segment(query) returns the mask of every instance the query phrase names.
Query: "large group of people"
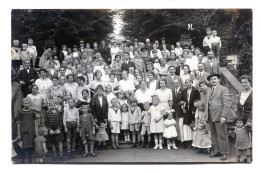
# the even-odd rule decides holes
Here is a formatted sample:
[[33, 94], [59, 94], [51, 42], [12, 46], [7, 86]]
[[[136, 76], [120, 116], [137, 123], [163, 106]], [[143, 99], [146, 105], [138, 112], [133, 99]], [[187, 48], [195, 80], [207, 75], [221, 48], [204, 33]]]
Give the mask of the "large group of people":
[[[108, 142], [111, 149], [121, 149], [119, 140], [122, 136], [125, 142], [132, 142], [134, 148], [150, 148], [154, 144], [153, 149], [163, 149], [163, 145], [167, 145], [167, 149], [192, 148], [198, 152], [207, 154], [211, 157], [218, 157], [222, 160], [226, 160], [228, 155], [228, 143], [227, 120], [232, 116], [231, 101], [228, 89], [220, 84], [221, 75], [219, 69], [219, 56], [221, 48], [221, 39], [217, 36], [217, 31], [208, 28], [201, 49], [192, 45], [188, 48], [182, 46], [181, 42], [169, 45], [164, 38], [153, 43], [147, 38], [143, 44], [136, 39], [132, 42], [122, 41], [124, 42], [115, 41], [108, 45], [103, 41], [99, 44], [95, 41], [91, 47], [91, 44], [82, 40], [71, 49], [65, 44], [61, 46], [60, 54], [55, 46], [47, 47], [39, 60], [39, 69], [35, 68], [37, 60], [37, 51], [32, 38], [28, 39], [28, 44], [22, 44], [21, 50], [18, 40], [13, 40], [12, 55], [12, 70], [18, 74], [24, 98], [20, 112], [16, 119], [18, 132], [15, 141], [22, 144], [21, 159], [23, 163], [27, 154], [31, 163], [34, 149], [38, 156], [37, 162], [43, 162], [47, 149], [46, 144], [52, 146], [53, 161], [59, 160], [63, 161], [73, 158], [77, 146], [79, 150], [84, 149], [81, 157], [96, 156], [94, 149], [108, 149]], [[248, 162], [251, 157], [252, 95], [251, 78], [245, 75], [240, 78], [244, 90], [239, 97], [236, 128], [233, 134], [236, 139], [237, 156], [239, 161], [242, 154], [246, 155]], [[66, 145], [67, 157], [63, 155], [64, 142]], [[56, 147], [58, 148], [59, 155], [57, 155]], [[150, 141], [153, 136], [154, 142]]]

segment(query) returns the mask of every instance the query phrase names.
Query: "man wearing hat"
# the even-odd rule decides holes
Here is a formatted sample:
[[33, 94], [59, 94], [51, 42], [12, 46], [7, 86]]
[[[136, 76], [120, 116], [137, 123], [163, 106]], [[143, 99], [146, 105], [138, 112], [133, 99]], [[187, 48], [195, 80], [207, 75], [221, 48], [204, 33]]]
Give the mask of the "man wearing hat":
[[80, 46], [79, 50], [82, 54], [85, 48], [84, 46], [85, 44], [83, 40], [80, 40]]
[[148, 54], [148, 49], [146, 47], [142, 47], [144, 48], [141, 48], [141, 54], [142, 60], [143, 60], [145, 64], [150, 61], [151, 62], [153, 62], [151, 58]]
[[225, 87], [219, 84], [221, 75], [214, 73], [207, 77], [207, 79], [210, 83], [211, 87], [211, 91], [209, 92], [207, 105], [208, 109], [208, 121], [211, 133], [212, 143], [213, 147], [213, 151], [210, 155], [210, 157], [220, 157], [220, 160], [227, 160], [228, 148], [228, 144], [227, 123], [226, 123], [230, 110], [231, 104], [231, 100], [229, 94], [229, 90]]

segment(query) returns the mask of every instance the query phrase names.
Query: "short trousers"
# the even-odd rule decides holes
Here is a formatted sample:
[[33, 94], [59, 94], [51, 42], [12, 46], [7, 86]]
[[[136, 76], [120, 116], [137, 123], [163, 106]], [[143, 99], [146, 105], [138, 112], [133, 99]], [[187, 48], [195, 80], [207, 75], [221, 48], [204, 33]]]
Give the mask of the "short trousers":
[[68, 122], [67, 120], [66, 125], [66, 126], [68, 130], [67, 135], [67, 139], [75, 140], [77, 137], [77, 129], [78, 125], [77, 127], [77, 122]]
[[142, 125], [141, 131], [141, 135], [145, 135], [147, 132], [148, 137], [151, 133], [150, 132], [150, 126], [148, 126]]
[[239, 156], [243, 155], [248, 156], [252, 155], [251, 154], [251, 148], [247, 148], [249, 149], [236, 149], [236, 155]]
[[130, 131], [139, 131], [140, 129], [140, 124], [130, 124], [129, 127], [130, 127]]

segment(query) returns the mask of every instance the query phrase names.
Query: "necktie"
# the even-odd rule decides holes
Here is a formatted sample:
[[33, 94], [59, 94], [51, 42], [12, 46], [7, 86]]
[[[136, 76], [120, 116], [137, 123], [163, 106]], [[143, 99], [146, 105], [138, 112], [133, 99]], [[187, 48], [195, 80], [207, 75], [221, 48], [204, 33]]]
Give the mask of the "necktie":
[[211, 96], [213, 95], [214, 91], [214, 87], [212, 87], [212, 91]]
[[175, 88], [175, 94], [177, 97], [177, 88]]
[[200, 72], [200, 80], [202, 77], [202, 72]]

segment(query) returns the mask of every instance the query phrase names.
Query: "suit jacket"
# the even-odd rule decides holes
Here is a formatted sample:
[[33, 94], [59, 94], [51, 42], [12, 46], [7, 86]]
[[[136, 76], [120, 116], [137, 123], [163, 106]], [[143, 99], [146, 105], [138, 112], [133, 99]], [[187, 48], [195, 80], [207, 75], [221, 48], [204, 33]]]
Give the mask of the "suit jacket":
[[176, 95], [175, 90], [174, 88], [173, 93], [173, 108], [175, 111], [176, 117], [181, 118], [183, 117], [183, 112], [180, 105], [178, 103], [183, 100], [181, 100], [183, 96], [183, 94], [182, 96], [184, 90], [180, 87], [179, 91], [178, 91]]
[[122, 63], [121, 70], [121, 71], [125, 70], [128, 71], [129, 67], [134, 67], [135, 69], [135, 63], [130, 61], [131, 60], [128, 60], [128, 64], [125, 63], [127, 62]]
[[181, 66], [177, 66], [176, 69], [175, 75], [176, 74], [178, 76], [180, 76]]
[[211, 89], [208, 99], [207, 103], [208, 105], [209, 111], [211, 118], [212, 122], [220, 122], [222, 116], [223, 117], [228, 118], [230, 113], [231, 113], [231, 102], [232, 102], [229, 95], [229, 90], [225, 87], [219, 84], [218, 84], [215, 89], [213, 93], [212, 94], [212, 89]]
[[211, 74], [209, 73], [205, 71], [204, 71], [202, 76], [200, 78], [199, 73], [199, 71], [196, 71], [196, 79], [200, 81], [203, 80], [207, 82], [208, 83], [207, 77]]
[[[243, 106], [240, 103], [240, 99], [239, 99], [237, 107], [237, 111], [238, 117], [242, 118], [245, 122], [249, 122], [252, 123], [252, 105], [253, 93], [252, 91], [246, 100]], [[241, 97], [241, 92], [240, 95], [239, 97]]]
[[145, 45], [144, 47], [148, 49], [148, 53], [149, 52], [153, 49], [151, 42], [150, 45], [146, 44]]
[[196, 88], [192, 86], [192, 90], [190, 94], [190, 99], [188, 103], [188, 101], [187, 90], [189, 89], [185, 88], [182, 93], [182, 96], [181, 100], [186, 102], [185, 110], [186, 108], [186, 113], [183, 114], [184, 118], [183, 124], [189, 125], [195, 120], [195, 116], [196, 108], [194, 105], [194, 102], [200, 99], [200, 94], [198, 90], [197, 88], [196, 90]]
[[98, 100], [98, 95], [94, 95], [92, 98], [90, 103], [91, 107], [91, 112], [93, 115], [93, 117], [99, 121], [100, 120], [108, 119], [108, 105], [107, 98], [104, 96], [102, 96], [102, 108], [100, 105], [99, 98]]
[[212, 67], [210, 64], [209, 60], [207, 59], [204, 64], [205, 70], [206, 72], [211, 73], [209, 74], [215, 73], [219, 74], [219, 62], [218, 61], [214, 59], [213, 62]]
[[[166, 78], [165, 76], [166, 82], [166, 88], [168, 88], [172, 90], [172, 92], [175, 88], [173, 81], [173, 80], [169, 74]], [[183, 88], [183, 85], [182, 80], [180, 76], [175, 75], [174, 78], [175, 80], [176, 78], [179, 82], [180, 87]]]
[[60, 72], [56, 69], [54, 69], [54, 72], [52, 76], [51, 71], [51, 70], [49, 67], [47, 70], [47, 74], [49, 78], [56, 77], [58, 77], [58, 72]]
[[101, 55], [107, 64], [109, 62], [110, 52], [109, 48], [108, 48], [106, 44], [104, 47], [101, 45], [100, 44], [99, 50], [101, 54]]
[[80, 61], [81, 66], [86, 68], [87, 65], [91, 65], [92, 63], [92, 61], [90, 60], [85, 61], [87, 62], [83, 61], [83, 59], [81, 60]]

